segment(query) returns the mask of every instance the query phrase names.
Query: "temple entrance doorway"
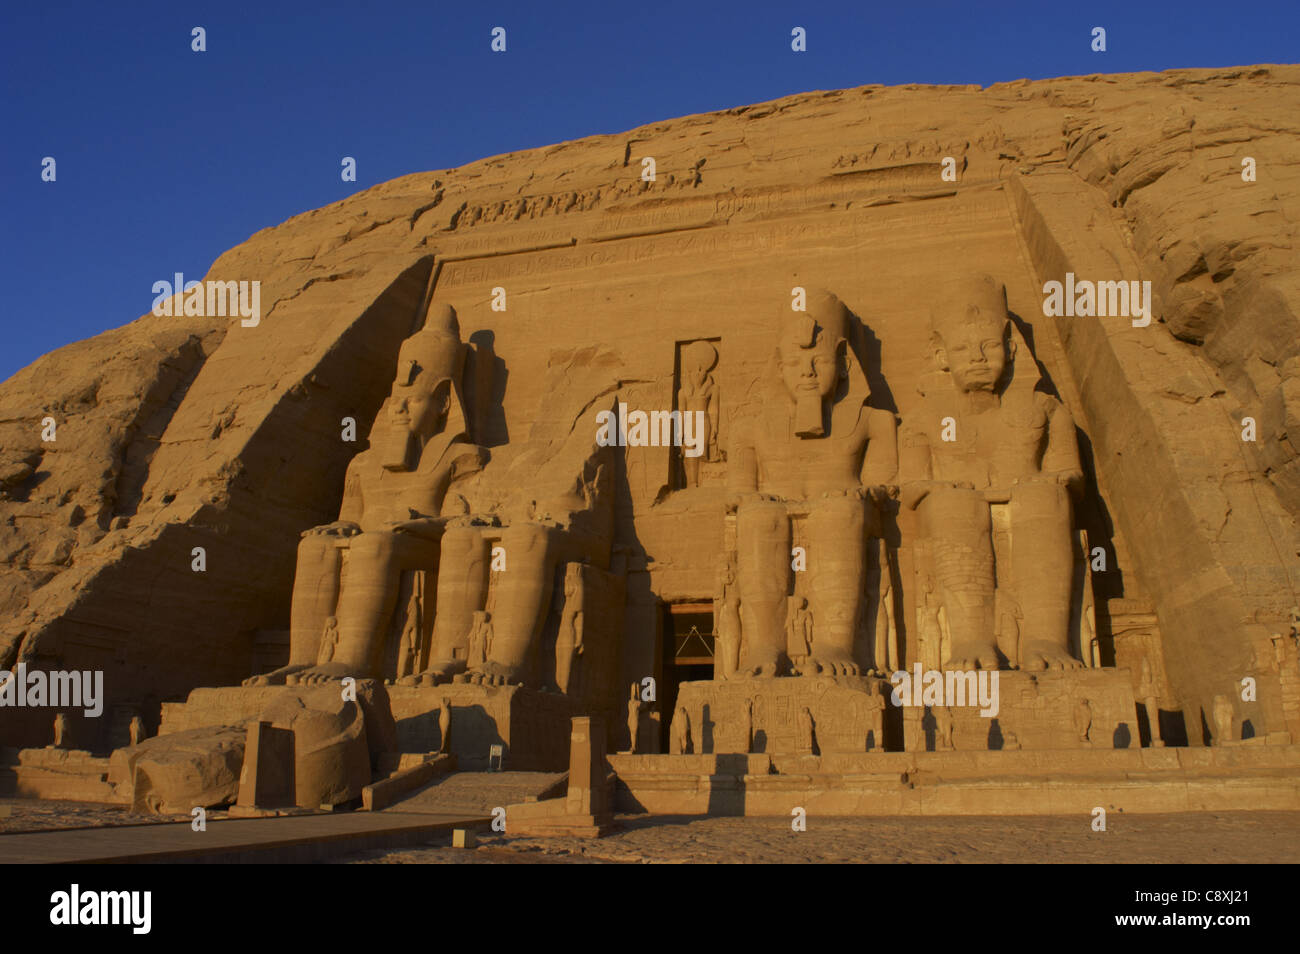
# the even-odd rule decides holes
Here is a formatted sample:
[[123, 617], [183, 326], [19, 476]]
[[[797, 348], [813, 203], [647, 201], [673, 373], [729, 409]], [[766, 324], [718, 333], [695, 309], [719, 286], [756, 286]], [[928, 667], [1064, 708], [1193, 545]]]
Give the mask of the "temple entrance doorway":
[[[666, 604], [662, 615], [664, 630], [661, 642], [664, 650], [663, 669], [663, 682], [659, 689], [661, 720], [661, 751], [669, 752], [670, 731], [680, 684], [688, 681], [711, 680], [713, 675], [714, 629], [713, 606], [711, 602]], [[693, 749], [697, 755], [700, 751], [700, 728], [692, 726]]]

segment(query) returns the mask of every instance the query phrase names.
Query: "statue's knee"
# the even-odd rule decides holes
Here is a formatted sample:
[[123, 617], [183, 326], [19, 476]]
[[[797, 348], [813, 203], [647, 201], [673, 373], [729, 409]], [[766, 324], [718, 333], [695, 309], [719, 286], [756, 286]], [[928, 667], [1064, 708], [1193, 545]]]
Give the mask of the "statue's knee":
[[456, 561], [469, 559], [479, 554], [486, 546], [485, 541], [479, 531], [474, 529], [457, 527], [446, 530], [442, 538], [440, 546], [443, 559]]
[[981, 492], [965, 488], [945, 488], [937, 489], [922, 502], [921, 510], [922, 518], [930, 533], [942, 536], [974, 530], [987, 532], [991, 525], [989, 504]]
[[297, 549], [297, 555], [299, 563], [317, 563], [336, 549], [336, 544], [334, 539], [322, 534], [312, 534], [302, 538]]
[[361, 534], [353, 538], [351, 544], [352, 555], [351, 560], [355, 561], [359, 559], [364, 561], [387, 560], [391, 559], [395, 553], [396, 543], [393, 534], [375, 531]]
[[754, 501], [743, 504], [739, 509], [737, 515], [738, 533], [747, 534], [769, 535], [783, 533], [787, 524], [787, 514], [783, 504], [773, 501]]
[[813, 511], [812, 518], [814, 522], [835, 533], [846, 535], [861, 535], [866, 519], [867, 503], [856, 496], [848, 495], [841, 497], [830, 497], [817, 502]]
[[535, 523], [523, 523], [509, 527], [503, 532], [501, 543], [505, 548], [508, 556], [517, 555], [521, 557], [531, 554], [545, 553], [550, 529]]
[[1068, 489], [1055, 481], [1038, 480], [1018, 484], [1013, 488], [1011, 496], [1011, 507], [1032, 516], [1047, 517], [1069, 513], [1070, 501]]

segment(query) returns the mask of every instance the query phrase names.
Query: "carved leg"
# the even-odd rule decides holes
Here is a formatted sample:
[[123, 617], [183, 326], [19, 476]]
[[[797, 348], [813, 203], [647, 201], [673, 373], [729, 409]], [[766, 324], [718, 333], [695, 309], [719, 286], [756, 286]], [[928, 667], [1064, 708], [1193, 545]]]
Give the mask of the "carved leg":
[[1036, 481], [1017, 485], [1013, 490], [1010, 505], [1012, 548], [1011, 570], [1023, 617], [1021, 633], [1019, 666], [1028, 670], [1080, 668], [1081, 663], [1070, 655], [1068, 639], [1070, 615], [1073, 555], [1070, 530], [1070, 500], [1066, 488], [1054, 482]]
[[813, 647], [804, 668], [806, 672], [836, 675], [857, 675], [861, 671], [855, 656], [855, 642], [863, 606], [863, 589], [866, 576], [865, 503], [856, 496], [828, 498], [818, 501], [808, 519], [810, 550], [808, 554], [813, 622]]
[[348, 568], [336, 614], [339, 633], [338, 645], [331, 662], [314, 666], [302, 672], [297, 678], [298, 683], [311, 684], [352, 676], [359, 678], [378, 678], [379, 666], [398, 596], [401, 571], [408, 569], [420, 569], [436, 565], [438, 550], [436, 542], [406, 534], [370, 531], [352, 538]]
[[1165, 747], [1160, 731], [1158, 706], [1155, 697], [1148, 697], [1143, 701], [1150, 731], [1151, 747]]
[[537, 648], [554, 587], [555, 563], [549, 529], [538, 524], [522, 524], [506, 529], [502, 539], [508, 567], [500, 576], [495, 597], [492, 621], [494, 634], [489, 657], [484, 666], [484, 673], [493, 682], [533, 682], [537, 659]]
[[736, 672], [737, 676], [776, 676], [781, 668], [785, 638], [785, 612], [790, 570], [791, 550], [790, 522], [783, 504], [766, 500], [744, 504], [737, 513], [737, 574], [745, 639], [744, 652]]
[[468, 638], [475, 612], [483, 609], [487, 597], [489, 548], [481, 530], [471, 527], [452, 527], [445, 531], [441, 542], [432, 653], [428, 668], [420, 678], [420, 683], [431, 685], [446, 681], [452, 676], [466, 668], [468, 652]]
[[575, 646], [574, 635], [568, 620], [562, 619], [560, 625], [560, 630], [557, 636], [555, 656], [555, 683], [560, 692], [567, 693], [571, 674]]
[[923, 529], [931, 544], [935, 584], [951, 633], [951, 657], [942, 664], [945, 669], [996, 669], [999, 665], [995, 636], [994, 574], [989, 505], [981, 492], [966, 489], [944, 488], [932, 492], [920, 505]]
[[245, 686], [284, 684], [287, 678], [312, 666], [316, 661], [326, 620], [335, 613], [340, 587], [341, 551], [338, 545], [339, 538], [322, 534], [313, 534], [302, 538], [298, 547], [291, 610], [290, 659], [287, 665], [270, 673], [252, 677], [244, 681]]

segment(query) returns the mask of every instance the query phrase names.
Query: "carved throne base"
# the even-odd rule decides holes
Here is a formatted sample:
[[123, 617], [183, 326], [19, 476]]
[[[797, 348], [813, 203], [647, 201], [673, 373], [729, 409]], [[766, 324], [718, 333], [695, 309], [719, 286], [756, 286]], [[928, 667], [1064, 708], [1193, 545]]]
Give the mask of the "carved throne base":
[[567, 768], [571, 717], [578, 714], [572, 702], [564, 695], [518, 686], [493, 687], [455, 683], [431, 687], [388, 687], [401, 752], [432, 752], [441, 750], [439, 723], [441, 702], [446, 697], [451, 707], [450, 752], [456, 756], [460, 770], [488, 770], [492, 745], [502, 745], [502, 769], [525, 771], [563, 771]]
[[[884, 750], [883, 729], [890, 715], [880, 705], [882, 699], [887, 706], [890, 686], [886, 680], [868, 677], [798, 676], [685, 682], [680, 685], [676, 706], [685, 707], [690, 720], [692, 754], [732, 753], [803, 754], [862, 753]], [[806, 706], [813, 716], [815, 751], [809, 751], [807, 732], [799, 715]], [[746, 738], [745, 701], [752, 702], [752, 733]]]
[[[997, 715], [982, 717], [978, 706], [954, 706], [947, 709], [952, 721], [951, 746], [946, 743], [940, 719], [926, 706], [903, 706], [904, 749], [909, 752], [926, 751], [1052, 750], [1094, 748], [1140, 748], [1140, 743], [1131, 674], [1125, 669], [1084, 669], [1065, 672], [999, 671]], [[1088, 717], [1080, 713], [1082, 699], [1088, 701]], [[1081, 737], [1084, 726], [1088, 724], [1086, 741]]]

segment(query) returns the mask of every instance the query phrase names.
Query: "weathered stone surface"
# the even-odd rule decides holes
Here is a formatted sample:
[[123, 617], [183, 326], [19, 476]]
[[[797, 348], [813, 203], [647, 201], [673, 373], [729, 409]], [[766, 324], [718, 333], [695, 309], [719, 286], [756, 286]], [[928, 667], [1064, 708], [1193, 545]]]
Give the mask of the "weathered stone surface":
[[245, 749], [245, 730], [239, 726], [211, 726], [149, 739], [135, 746], [114, 752], [110, 762], [109, 780], [122, 791], [130, 793], [132, 811], [157, 814], [189, 813], [196, 807], [208, 808], [229, 804], [236, 799]]
[[[1101, 663], [1114, 662], [1114, 639], [1134, 606], [1149, 607], [1147, 696], [1197, 745], [1217, 735], [1213, 701], [1255, 677], [1258, 700], [1235, 702], [1229, 730], [1236, 736], [1300, 732], [1299, 691], [1284, 669], [1295, 650], [1270, 638], [1290, 629], [1299, 573], [1300, 456], [1291, 424], [1300, 416], [1300, 290], [1292, 261], [1300, 199], [1298, 66], [1262, 66], [940, 88], [871, 88], [810, 94], [484, 160], [460, 169], [406, 176], [259, 233], [215, 262], [207, 278], [262, 281], [263, 320], [251, 329], [225, 319], [146, 318], [44, 357], [0, 386], [0, 663], [105, 670], [109, 704], [136, 704], [147, 716], [199, 685], [235, 684], [251, 674], [260, 632], [288, 630], [299, 534], [338, 518], [345, 473], [384, 403], [402, 344], [434, 305], [455, 307], [463, 340], [475, 348], [488, 396], [466, 409], [476, 442], [491, 454], [465, 505], [506, 519], [535, 518], [587, 467], [597, 407], [671, 409], [688, 400], [717, 408], [716, 448], [695, 467], [668, 447], [627, 448], [612, 473], [613, 525], [597, 570], [623, 578], [626, 610], [617, 685], [598, 705], [622, 706], [627, 685], [649, 676], [673, 686], [662, 606], [713, 602], [720, 556], [739, 546], [725, 507], [737, 425], [762, 397], [774, 326], [796, 285], [829, 289], [849, 312], [872, 410], [922, 425], [933, 367], [927, 328], [932, 304], [975, 272], [1001, 281], [1025, 353], [1079, 430], [1083, 478], [1074, 523], [1109, 561], [1088, 583]], [[1152, 280], [1156, 322], [1144, 329], [1120, 319], [1043, 318], [1041, 285], [1070, 271], [1097, 280]], [[897, 549], [898, 566], [868, 562], [867, 625], [878, 625], [883, 573], [898, 586], [897, 638], [905, 654], [920, 650], [916, 581], [926, 578], [909, 549], [917, 528], [886, 516], [879, 538]], [[5, 742], [47, 743], [49, 714], [30, 710], [5, 721]], [[684, 380], [707, 339], [716, 401]], [[68, 731], [80, 746], [102, 750], [105, 743], [72, 712]], [[563, 618], [558, 598], [535, 644], [549, 648]], [[1088, 606], [1075, 599], [1069, 639], [1080, 641]], [[360, 442], [340, 440], [343, 417], [356, 418]], [[640, 180], [642, 155], [656, 157], [657, 181]], [[1240, 440], [1244, 416], [1258, 421], [1258, 441]], [[1256, 159], [1258, 181], [1241, 181], [1242, 157]], [[44, 416], [57, 421], [57, 441], [40, 441]], [[940, 177], [945, 156], [956, 158], [958, 182]], [[192, 548], [202, 546], [207, 570], [191, 570]]]

